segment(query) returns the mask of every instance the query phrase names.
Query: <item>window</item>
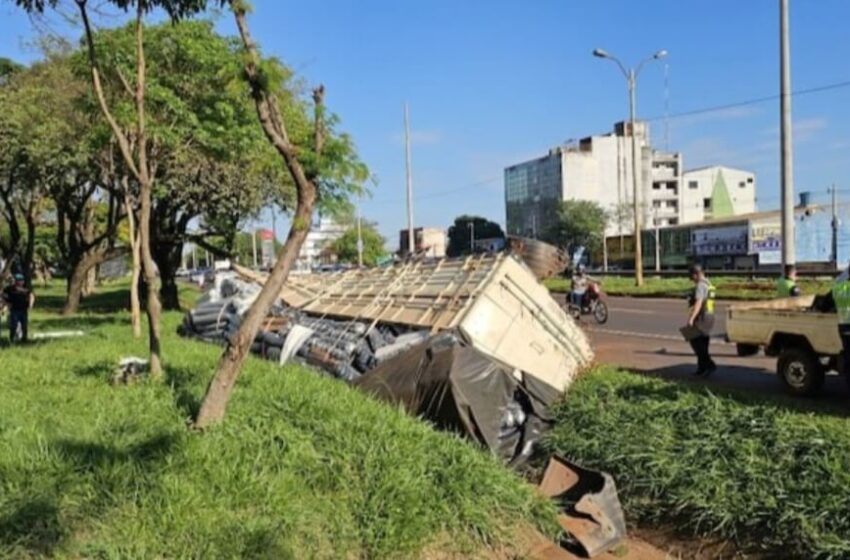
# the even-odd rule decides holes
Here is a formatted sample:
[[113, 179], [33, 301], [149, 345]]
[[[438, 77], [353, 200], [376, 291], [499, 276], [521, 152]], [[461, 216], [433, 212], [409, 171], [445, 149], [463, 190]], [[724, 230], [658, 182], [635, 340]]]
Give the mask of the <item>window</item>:
[[754, 178], [752, 177], [748, 177], [747, 179], [747, 183], [752, 184], [754, 182]]
[[652, 204], [653, 208], [661, 208], [662, 201], [656, 200], [654, 200]]
[[712, 202], [711, 198], [705, 198], [703, 202], [704, 202], [704, 205], [703, 206], [705, 210], [711, 210], [712, 206]]
[[668, 225], [672, 226], [678, 224], [678, 218], [670, 218], [668, 221]]
[[652, 186], [653, 190], [660, 190], [661, 186], [661, 183], [656, 183], [658, 182], [652, 184], [654, 185]]
[[739, 188], [746, 188], [747, 183], [743, 181], [739, 182]]
[[699, 188], [699, 184], [698, 181], [689, 181], [688, 185], [689, 189], [697, 189]]

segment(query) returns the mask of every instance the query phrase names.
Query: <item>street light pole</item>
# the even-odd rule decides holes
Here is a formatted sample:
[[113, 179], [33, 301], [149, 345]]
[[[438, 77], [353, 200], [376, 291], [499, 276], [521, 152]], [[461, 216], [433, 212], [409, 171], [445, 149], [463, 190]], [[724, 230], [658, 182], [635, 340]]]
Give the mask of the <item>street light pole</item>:
[[667, 56], [667, 51], [662, 49], [658, 51], [651, 57], [640, 62], [636, 69], [626, 69], [620, 60], [601, 49], [594, 49], [593, 56], [609, 59], [616, 63], [626, 79], [629, 92], [629, 102], [632, 163], [634, 236], [635, 252], [635, 282], [637, 286], [643, 286], [643, 270], [641, 236], [640, 203], [640, 193], [637, 158], [636, 115], [636, 80], [645, 63], [654, 60], [659, 60]]
[[791, 102], [790, 81], [790, 59], [788, 5], [788, 0], [780, 0], [780, 37], [781, 93], [780, 97], [781, 113], [781, 186], [782, 190], [781, 203], [782, 265], [795, 265], [794, 198], [792, 144]]
[[360, 206], [358, 202], [357, 209], [357, 241], [358, 263], [358, 267], [362, 269], [363, 267], [363, 248], [364, 250], [362, 235]]

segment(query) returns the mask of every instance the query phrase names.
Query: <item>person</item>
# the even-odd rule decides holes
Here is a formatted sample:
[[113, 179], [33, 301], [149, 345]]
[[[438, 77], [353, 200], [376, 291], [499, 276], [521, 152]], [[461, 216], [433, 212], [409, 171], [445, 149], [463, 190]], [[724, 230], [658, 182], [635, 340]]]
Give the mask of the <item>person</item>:
[[13, 343], [18, 340], [18, 334], [20, 330], [20, 341], [26, 342], [28, 335], [28, 313], [35, 303], [35, 297], [32, 291], [26, 285], [24, 276], [21, 274], [15, 274], [13, 284], [5, 288], [2, 293], [2, 299], [9, 309], [9, 318], [10, 340]]
[[710, 355], [709, 348], [711, 332], [714, 325], [715, 289], [705, 275], [701, 265], [693, 265], [690, 269], [690, 275], [694, 285], [694, 289], [689, 300], [689, 312], [687, 326], [696, 328], [700, 333], [696, 336], [692, 337], [689, 341], [698, 360], [696, 376], [708, 376], [716, 370], [716, 365]]
[[778, 298], [782, 298], [797, 297], [801, 295], [800, 288], [796, 285], [797, 277], [797, 271], [795, 265], [789, 264], [784, 266], [784, 274], [776, 281], [777, 295]]
[[[832, 295], [838, 317], [838, 332], [842, 343], [843, 351], [843, 374], [850, 376], [850, 276], [843, 274], [835, 282], [832, 289]], [[848, 267], [848, 274], [850, 274], [850, 267]]]
[[581, 308], [584, 295], [586, 292], [588, 287], [589, 279], [585, 272], [585, 264], [579, 264], [576, 268], [575, 272], [572, 277], [571, 288], [571, 303], [576, 307]]

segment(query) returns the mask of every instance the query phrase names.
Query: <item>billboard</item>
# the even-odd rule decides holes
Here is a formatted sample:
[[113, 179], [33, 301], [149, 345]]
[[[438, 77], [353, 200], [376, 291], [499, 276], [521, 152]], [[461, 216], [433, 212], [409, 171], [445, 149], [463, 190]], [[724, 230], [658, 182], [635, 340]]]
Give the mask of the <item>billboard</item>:
[[692, 234], [692, 246], [693, 254], [697, 256], [730, 255], [742, 255], [747, 254], [748, 250], [747, 240], [748, 236], [748, 229], [746, 225], [737, 225], [733, 226], [695, 229]]

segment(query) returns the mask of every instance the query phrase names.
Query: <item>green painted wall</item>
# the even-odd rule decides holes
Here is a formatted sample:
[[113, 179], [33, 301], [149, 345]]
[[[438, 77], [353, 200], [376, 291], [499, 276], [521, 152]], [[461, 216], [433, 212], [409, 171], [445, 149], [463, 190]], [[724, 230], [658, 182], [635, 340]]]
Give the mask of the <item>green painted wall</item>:
[[722, 170], [719, 170], [714, 183], [711, 200], [711, 212], [712, 218], [720, 218], [732, 216], [734, 215], [733, 205], [723, 175]]

